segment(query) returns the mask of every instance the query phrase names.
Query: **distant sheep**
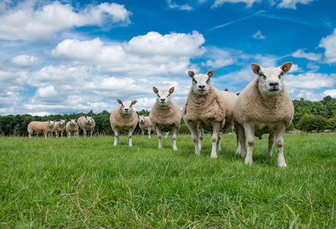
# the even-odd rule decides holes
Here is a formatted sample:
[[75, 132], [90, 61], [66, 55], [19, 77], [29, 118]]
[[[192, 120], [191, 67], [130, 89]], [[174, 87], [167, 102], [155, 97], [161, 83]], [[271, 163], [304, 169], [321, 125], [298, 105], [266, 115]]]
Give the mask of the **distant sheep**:
[[87, 134], [87, 131], [90, 131], [90, 136], [92, 137], [93, 132], [95, 127], [95, 122], [93, 118], [88, 116], [82, 116], [78, 118], [77, 123], [79, 127], [83, 130], [83, 134], [85, 138]]
[[[235, 127], [237, 131], [238, 145], [236, 153], [245, 158], [245, 163], [251, 165], [252, 163], [252, 156], [255, 143], [255, 135], [260, 137], [264, 134], [269, 133], [269, 138], [267, 155], [271, 156], [273, 144], [275, 140], [278, 153], [278, 167], [287, 167], [283, 152], [283, 136], [286, 128], [291, 124], [294, 114], [294, 107], [291, 99], [283, 83], [284, 74], [288, 72], [292, 67], [292, 63], [286, 63], [279, 67], [263, 68], [257, 64], [252, 64], [251, 66], [252, 70], [258, 77], [243, 90], [238, 98], [234, 108], [234, 119]], [[246, 137], [248, 147], [246, 155]]]
[[72, 119], [66, 123], [66, 132], [69, 139], [71, 135], [72, 132], [74, 134], [72, 135], [79, 137], [79, 128], [75, 119]]
[[195, 74], [192, 70], [187, 73], [192, 79], [192, 85], [187, 98], [183, 111], [183, 118], [191, 133], [193, 142], [195, 147], [195, 154], [200, 155], [203, 137], [203, 130], [213, 131], [211, 139], [212, 143], [211, 158], [217, 158], [217, 154], [220, 150], [220, 135], [222, 130], [232, 126], [233, 116], [233, 110], [234, 104], [237, 99], [237, 95], [235, 93], [231, 93], [227, 91], [222, 91], [217, 89], [211, 84], [210, 79], [214, 74], [214, 71], [210, 71], [206, 74]]
[[150, 120], [149, 116], [140, 115], [139, 118], [139, 127], [141, 128], [142, 132], [142, 136], [144, 136], [144, 132], [147, 131], [148, 133], [148, 138], [151, 138], [151, 131], [154, 127]]
[[132, 147], [132, 136], [133, 132], [137, 125], [138, 119], [137, 115], [135, 111], [132, 106], [136, 104], [137, 101], [127, 102], [123, 102], [119, 99], [117, 100], [120, 105], [119, 107], [118, 107], [114, 110], [113, 111], [110, 116], [110, 121], [112, 129], [115, 135], [114, 146], [115, 146], [120, 143], [119, 142], [119, 135], [120, 131], [127, 131], [128, 133], [128, 145]]
[[56, 138], [58, 138], [58, 133], [60, 133], [61, 137], [63, 137], [63, 133], [65, 129], [65, 120], [60, 120], [59, 122], [55, 122], [54, 133], [55, 131]]
[[163, 91], [161, 92], [155, 87], [153, 87], [153, 91], [158, 95], [156, 101], [152, 107], [149, 117], [157, 133], [158, 141], [158, 148], [162, 149], [162, 142], [161, 144], [162, 136], [162, 132], [166, 132], [171, 131], [172, 133], [172, 146], [173, 150], [177, 150], [176, 143], [176, 136], [178, 131], [180, 127], [181, 117], [181, 110], [177, 104], [171, 100], [170, 96], [174, 91], [174, 87], [170, 88], [168, 92]]
[[55, 122], [53, 121], [47, 121], [43, 122], [37, 121], [33, 121], [31, 122], [30, 122], [27, 128], [28, 134], [30, 139], [31, 137], [31, 135], [35, 132], [36, 134], [41, 133], [43, 133], [46, 139], [48, 134], [49, 133], [53, 132], [55, 124]]

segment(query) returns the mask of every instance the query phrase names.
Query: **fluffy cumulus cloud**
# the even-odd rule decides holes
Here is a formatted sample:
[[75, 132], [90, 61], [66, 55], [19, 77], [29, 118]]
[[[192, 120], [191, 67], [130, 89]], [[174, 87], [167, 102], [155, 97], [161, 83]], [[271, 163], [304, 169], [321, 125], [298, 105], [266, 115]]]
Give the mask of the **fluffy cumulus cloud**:
[[296, 58], [304, 58], [312, 61], [316, 61], [320, 60], [322, 56], [321, 54], [309, 53], [305, 53], [304, 50], [300, 49], [299, 48], [296, 52], [292, 53], [292, 56]]
[[325, 50], [324, 57], [325, 55], [325, 61], [329, 64], [335, 64], [336, 62], [336, 28], [332, 34], [324, 38], [320, 41], [319, 47], [324, 48]]
[[110, 44], [106, 44], [98, 38], [87, 41], [82, 41], [74, 39], [67, 39], [62, 42], [51, 52], [52, 56], [64, 62], [78, 64], [95, 65], [97, 71], [112, 74], [137, 76], [178, 74], [186, 72], [190, 65], [190, 58], [203, 55], [206, 50], [201, 46], [205, 41], [204, 37], [195, 30], [192, 34], [174, 33], [163, 35], [156, 32], [150, 32], [145, 35], [132, 38], [129, 42]]
[[130, 23], [129, 16], [132, 14], [123, 7], [125, 6], [114, 3], [103, 3], [99, 5], [89, 5], [85, 8], [77, 11], [69, 4], [63, 4], [57, 1], [41, 6], [37, 4], [27, 4], [26, 2], [20, 3], [14, 8], [7, 8], [0, 17], [0, 39], [5, 40], [19, 40], [34, 41], [50, 39], [53, 36], [62, 31], [67, 29], [89, 25], [96, 25], [101, 26], [105, 23], [121, 23], [126, 24]]
[[38, 65], [42, 62], [41, 61], [38, 57], [25, 55], [19, 55], [14, 57], [9, 61], [13, 64], [17, 66], [26, 67], [28, 67]]
[[280, 4], [277, 6], [280, 8], [287, 8], [296, 9], [297, 6], [295, 5], [299, 4], [303, 4], [306, 5], [314, 1], [315, 0], [282, 0]]

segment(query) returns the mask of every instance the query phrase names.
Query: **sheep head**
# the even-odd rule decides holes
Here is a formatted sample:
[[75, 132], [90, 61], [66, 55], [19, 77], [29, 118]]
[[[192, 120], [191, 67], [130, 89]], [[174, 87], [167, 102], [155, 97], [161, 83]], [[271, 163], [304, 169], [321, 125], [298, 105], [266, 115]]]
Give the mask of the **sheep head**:
[[161, 107], [166, 107], [170, 105], [171, 101], [170, 95], [174, 92], [174, 87], [170, 88], [168, 92], [164, 91], [160, 91], [159, 93], [159, 90], [155, 87], [153, 87], [153, 92], [157, 94], [157, 98], [156, 100], [157, 104]]
[[71, 125], [73, 126], [77, 124], [75, 119], [71, 119], [70, 121], [70, 125]]
[[65, 120], [60, 120], [59, 123], [60, 126], [64, 126], [65, 124]]
[[280, 67], [276, 67], [262, 68], [260, 65], [256, 64], [252, 64], [251, 67], [253, 72], [258, 75], [258, 80], [259, 90], [262, 95], [266, 97], [273, 97], [279, 95], [283, 88], [283, 79], [284, 73], [288, 73], [292, 66], [292, 63], [289, 62], [284, 64]]
[[144, 123], [144, 115], [140, 115], [139, 117], [139, 121], [140, 123]]
[[49, 119], [48, 124], [49, 122], [49, 127], [54, 127], [55, 123], [55, 121], [50, 121]]
[[127, 115], [131, 114], [133, 109], [132, 106], [132, 105], [136, 104], [137, 101], [135, 100], [131, 102], [122, 102], [121, 100], [117, 99], [118, 103], [121, 104], [121, 110], [122, 114]]
[[85, 120], [86, 118], [85, 123], [87, 124], [91, 124], [93, 122], [93, 118], [89, 116], [85, 116]]
[[210, 78], [214, 75], [214, 71], [210, 71], [206, 74], [198, 74], [196, 75], [193, 71], [189, 71], [188, 74], [192, 79], [192, 89], [195, 94], [200, 95], [205, 95], [209, 93], [211, 83], [210, 82]]

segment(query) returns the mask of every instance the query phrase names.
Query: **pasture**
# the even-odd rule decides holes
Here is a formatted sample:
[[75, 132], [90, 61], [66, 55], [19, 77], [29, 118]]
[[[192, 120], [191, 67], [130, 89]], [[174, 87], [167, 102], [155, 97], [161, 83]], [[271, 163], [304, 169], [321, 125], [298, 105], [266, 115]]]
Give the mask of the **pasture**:
[[163, 150], [157, 149], [157, 140], [155, 135], [151, 139], [134, 136], [132, 149], [126, 145], [127, 136], [120, 136], [121, 145], [113, 147], [113, 137], [75, 138], [50, 138], [45, 140], [41, 137], [26, 138], [6, 137], [0, 138], [0, 228], [56, 228], [85, 228], [265, 228], [335, 228], [336, 180], [336, 135], [288, 135], [284, 136], [284, 151], [288, 168], [280, 170], [277, 166], [277, 155], [275, 147], [271, 158], [265, 156], [267, 145], [266, 135], [262, 140], [256, 140], [252, 166], [245, 166], [243, 158], [235, 155], [236, 141], [234, 136], [223, 135], [221, 143], [222, 149], [217, 159], [210, 159], [211, 144], [210, 137], [206, 135], [200, 157], [194, 156], [194, 148], [190, 135], [177, 135], [177, 152], [171, 149], [169, 137], [163, 140]]

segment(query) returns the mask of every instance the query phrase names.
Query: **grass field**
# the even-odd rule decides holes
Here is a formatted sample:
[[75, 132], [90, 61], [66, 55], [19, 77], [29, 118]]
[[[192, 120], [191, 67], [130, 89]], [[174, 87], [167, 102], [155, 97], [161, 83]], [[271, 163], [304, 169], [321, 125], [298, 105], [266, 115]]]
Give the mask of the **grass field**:
[[257, 140], [253, 158], [255, 163], [250, 167], [243, 164], [243, 159], [235, 155], [235, 136], [224, 135], [221, 142], [222, 150], [217, 159], [210, 159], [210, 137], [206, 136], [200, 158], [195, 156], [190, 135], [179, 135], [177, 141], [178, 151], [174, 152], [170, 146], [170, 139], [163, 139], [163, 149], [158, 151], [156, 135], [151, 139], [134, 136], [132, 149], [126, 146], [126, 136], [121, 136], [121, 145], [113, 147], [113, 137], [78, 138], [64, 139], [22, 138], [8, 137], [0, 138], [0, 228], [78, 228], [214, 228], [336, 228], [335, 204], [336, 192], [336, 135], [285, 135], [285, 156], [288, 168], [280, 170], [277, 166], [277, 154], [273, 148], [273, 158], [266, 157], [267, 139]]

